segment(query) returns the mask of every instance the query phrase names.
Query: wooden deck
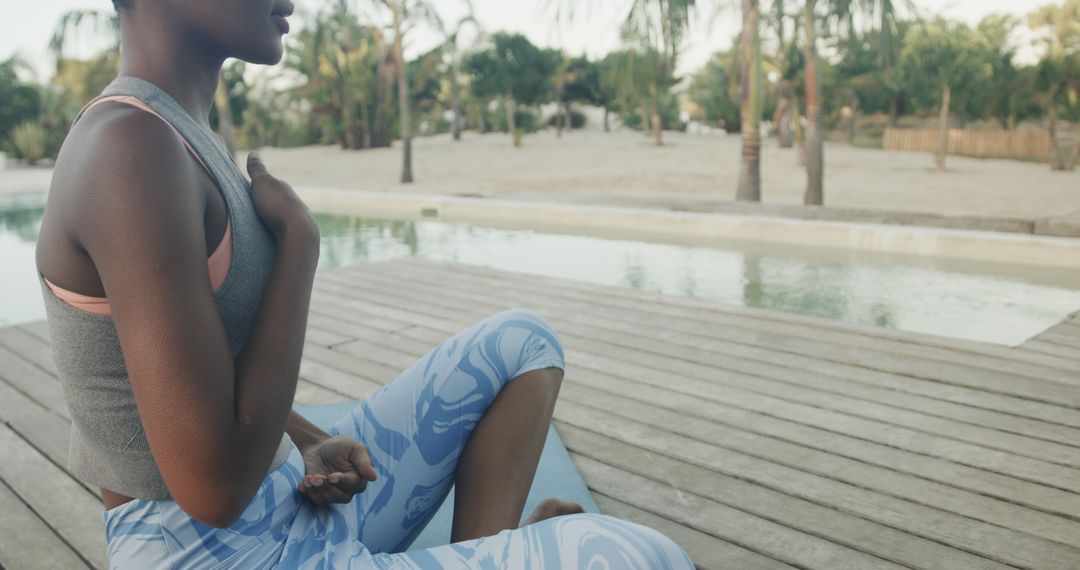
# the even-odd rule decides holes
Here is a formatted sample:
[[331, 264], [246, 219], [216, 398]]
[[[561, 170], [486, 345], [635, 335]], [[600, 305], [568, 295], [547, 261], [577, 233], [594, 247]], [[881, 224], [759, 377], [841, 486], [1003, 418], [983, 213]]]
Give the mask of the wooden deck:
[[[567, 348], [568, 371], [556, 415], [557, 427], [604, 512], [651, 525], [685, 545], [701, 568], [1061, 568], [1080, 567], [1080, 321], [1064, 322], [1018, 349], [879, 329], [567, 281], [504, 273], [481, 268], [406, 260], [319, 272], [297, 402], [326, 403], [367, 396], [442, 339], [479, 318], [505, 308], [523, 306], [542, 312], [558, 330]], [[6, 568], [105, 567], [101, 507], [94, 491], [65, 474], [68, 417], [54, 373], [44, 322], [0, 329], [0, 565]]]

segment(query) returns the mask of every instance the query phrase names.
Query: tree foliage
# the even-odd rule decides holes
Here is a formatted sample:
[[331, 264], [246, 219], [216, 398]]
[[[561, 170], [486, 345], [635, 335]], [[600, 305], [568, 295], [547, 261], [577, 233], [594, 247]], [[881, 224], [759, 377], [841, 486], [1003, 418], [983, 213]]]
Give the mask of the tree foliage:
[[25, 68], [25, 64], [17, 57], [13, 56], [0, 63], [0, 101], [4, 101], [0, 106], [0, 141], [8, 140], [16, 125], [37, 119], [42, 111], [42, 93], [40, 88], [31, 84], [21, 81], [18, 75], [19, 70]]
[[741, 127], [741, 118], [738, 97], [738, 89], [739, 85], [737, 51], [716, 53], [705, 66], [695, 74], [689, 88], [689, 97], [701, 110], [704, 115], [700, 118], [709, 124], [736, 133]]
[[939, 18], [912, 32], [908, 37], [901, 54], [900, 71], [905, 90], [920, 109], [929, 110], [940, 107], [944, 90], [949, 87], [953, 93], [955, 109], [970, 109], [976, 93], [987, 88], [994, 72], [994, 64], [997, 60], [994, 48], [986, 37], [966, 24]]

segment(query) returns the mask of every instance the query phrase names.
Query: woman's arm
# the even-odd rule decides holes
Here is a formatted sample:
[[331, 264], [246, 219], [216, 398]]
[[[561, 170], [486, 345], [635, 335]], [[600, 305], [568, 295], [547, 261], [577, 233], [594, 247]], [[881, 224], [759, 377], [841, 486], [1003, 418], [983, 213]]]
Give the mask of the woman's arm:
[[285, 184], [258, 172], [252, 191], [260, 215], [277, 237], [277, 258], [256, 313], [252, 333], [242, 353], [234, 363], [206, 270], [204, 216], [207, 197], [199, 190], [201, 172], [193, 168], [183, 144], [165, 123], [146, 113], [116, 109], [94, 121], [82, 120], [78, 147], [67, 154], [67, 178], [86, 193], [86, 211], [76, 214], [77, 239], [94, 261], [108, 298], [139, 412], [152, 453], [173, 498], [193, 518], [218, 528], [232, 524], [257, 490], [269, 466], [291, 410], [318, 251], [318, 233], [309, 212]]
[[331, 436], [307, 420], [301, 415], [295, 411], [292, 411], [287, 419], [286, 430], [297, 447], [302, 451], [313, 445], [315, 445], [330, 438]]

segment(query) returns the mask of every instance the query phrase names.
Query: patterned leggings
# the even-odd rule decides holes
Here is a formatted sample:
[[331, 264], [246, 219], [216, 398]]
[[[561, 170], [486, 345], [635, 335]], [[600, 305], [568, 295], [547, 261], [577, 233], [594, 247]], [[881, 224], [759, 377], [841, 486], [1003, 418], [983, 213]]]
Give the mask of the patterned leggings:
[[268, 475], [239, 520], [227, 529], [215, 529], [190, 518], [174, 501], [135, 500], [104, 513], [110, 568], [454, 569], [475, 568], [651, 568], [693, 569], [693, 565], [682, 547], [652, 529], [603, 515], [589, 514], [562, 516], [485, 538], [403, 553], [435, 513], [453, 484], [457, 461], [470, 434], [506, 382], [534, 369], [564, 368], [563, 349], [553, 330], [538, 314], [524, 310], [511, 310], [489, 317], [446, 340], [338, 422], [330, 433], [350, 435], [367, 447], [379, 478], [349, 503], [318, 508], [300, 497], [297, 488], [305, 468], [300, 454], [295, 446], [286, 463]]

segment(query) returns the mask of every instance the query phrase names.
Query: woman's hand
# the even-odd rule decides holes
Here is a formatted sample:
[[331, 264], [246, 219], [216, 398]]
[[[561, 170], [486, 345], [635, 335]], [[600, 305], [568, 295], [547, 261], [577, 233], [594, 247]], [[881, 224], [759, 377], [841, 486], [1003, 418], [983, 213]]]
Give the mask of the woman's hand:
[[333, 503], [348, 503], [354, 495], [363, 491], [366, 487], [367, 482], [376, 480], [377, 476], [366, 448], [354, 439], [346, 436], [334, 436], [309, 445], [301, 450], [306, 468], [306, 473], [298, 487], [300, 494], [318, 506]]
[[251, 180], [252, 198], [256, 211], [262, 221], [271, 231], [279, 242], [287, 231], [297, 231], [303, 235], [318, 238], [318, 228], [310, 209], [296, 194], [289, 184], [271, 175], [257, 152], [252, 152], [248, 155], [247, 168]]

